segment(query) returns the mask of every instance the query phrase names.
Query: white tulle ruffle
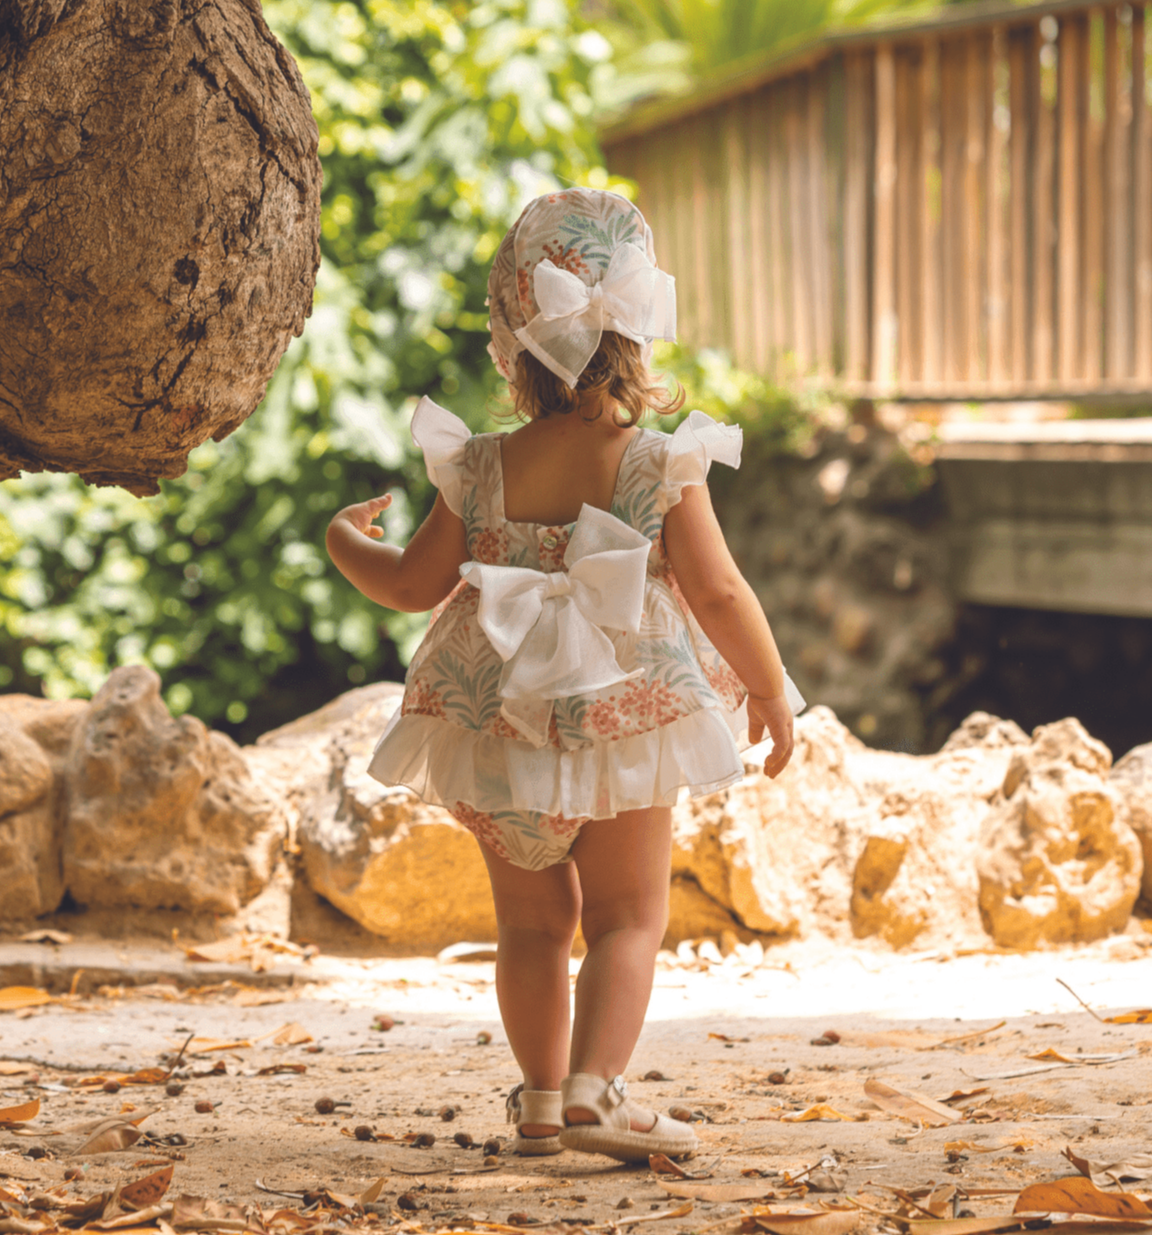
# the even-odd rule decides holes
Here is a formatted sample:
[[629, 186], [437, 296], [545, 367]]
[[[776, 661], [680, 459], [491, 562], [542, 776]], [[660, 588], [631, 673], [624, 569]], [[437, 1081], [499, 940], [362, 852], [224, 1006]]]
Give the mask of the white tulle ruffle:
[[396, 715], [381, 738], [368, 769], [370, 775], [388, 785], [406, 785], [427, 802], [452, 808], [460, 801], [480, 811], [527, 810], [573, 818], [604, 818], [622, 811], [675, 802], [683, 785], [695, 797], [719, 790], [743, 777], [743, 762], [736, 739], [744, 740], [745, 714], [742, 707], [731, 713], [707, 708], [641, 734], [571, 750], [551, 746], [537, 748], [528, 743], [467, 730], [439, 718], [418, 714]]
[[680, 501], [681, 490], [686, 486], [705, 484], [711, 463], [719, 462], [735, 469], [740, 465], [742, 446], [742, 430], [738, 427], [719, 423], [703, 412], [694, 409], [669, 437], [665, 476], [668, 508]]
[[459, 517], [462, 513], [464, 486], [463, 470], [465, 446], [472, 436], [465, 422], [424, 395], [420, 400], [413, 414], [410, 428], [413, 438], [424, 454], [426, 470], [431, 482], [439, 491], [451, 511]]

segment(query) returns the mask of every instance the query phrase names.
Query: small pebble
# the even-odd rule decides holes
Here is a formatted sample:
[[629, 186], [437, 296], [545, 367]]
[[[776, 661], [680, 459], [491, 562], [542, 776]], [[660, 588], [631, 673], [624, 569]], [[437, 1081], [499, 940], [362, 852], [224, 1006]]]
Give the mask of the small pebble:
[[482, 1147], [482, 1151], [485, 1156], [494, 1156], [499, 1155], [502, 1149], [502, 1143], [499, 1138], [494, 1137], [486, 1140]]
[[395, 1023], [394, 1019], [390, 1016], [386, 1014], [377, 1014], [371, 1026], [373, 1030], [384, 1032], [388, 1032], [394, 1027]]
[[507, 1222], [509, 1225], [520, 1226], [534, 1225], [537, 1220], [527, 1213], [518, 1211], [508, 1215]]
[[438, 1113], [441, 1120], [445, 1122], [450, 1122], [454, 1120], [456, 1115], [456, 1108], [450, 1105], [446, 1105], [441, 1107]]
[[40, 1146], [32, 1146], [27, 1152], [25, 1156], [30, 1159], [37, 1160], [44, 1158], [48, 1156], [47, 1150]]
[[308, 1053], [318, 1054], [323, 1052], [324, 1048], [322, 1045], [313, 1043], [304, 1047], [304, 1050]]
[[372, 1129], [366, 1125], [359, 1125], [354, 1130], [354, 1136], [359, 1141], [369, 1142], [375, 1139]]
[[110, 1094], [114, 1094], [120, 1091], [121, 1087], [120, 1082], [113, 1080], [107, 1080], [102, 1087], [103, 1091]]
[[71, 1167], [66, 1169], [63, 1176], [65, 1180], [73, 1180], [82, 1178], [83, 1174], [81, 1169], [75, 1167]]
[[492, 1039], [492, 1035], [487, 1031], [480, 1031], [477, 1035], [477, 1045], [487, 1045], [491, 1043]]
[[399, 1209], [407, 1211], [416, 1211], [419, 1207], [418, 1200], [410, 1193], [404, 1193], [399, 1196], [396, 1203]]
[[668, 1114], [672, 1118], [681, 1122], [690, 1123], [693, 1117], [691, 1110], [683, 1106], [678, 1105], [669, 1108]]
[[205, 1114], [211, 1113], [214, 1109], [214, 1105], [211, 1101], [204, 1099], [196, 1101], [194, 1110], [198, 1113]]
[[822, 1036], [831, 1043], [835, 1044], [841, 1042], [841, 1036], [837, 1031], [830, 1029], [823, 1031]]
[[482, 1165], [488, 1167], [499, 1166], [499, 1160], [496, 1155], [489, 1154], [483, 1158]]
[[184, 1090], [184, 1084], [178, 1081], [171, 1080], [166, 1083], [165, 1090], [166, 1094], [171, 1097], [176, 1097], [182, 1094]]
[[767, 1079], [770, 1084], [777, 1085], [782, 1085], [787, 1083], [787, 1072], [773, 1071], [768, 1074]]
[[627, 1210], [635, 1207], [635, 1203], [630, 1197], [626, 1196], [620, 1199], [615, 1206], [615, 1210]]
[[658, 1070], [651, 1070], [644, 1074], [643, 1080], [648, 1081], [666, 1081], [671, 1079]]

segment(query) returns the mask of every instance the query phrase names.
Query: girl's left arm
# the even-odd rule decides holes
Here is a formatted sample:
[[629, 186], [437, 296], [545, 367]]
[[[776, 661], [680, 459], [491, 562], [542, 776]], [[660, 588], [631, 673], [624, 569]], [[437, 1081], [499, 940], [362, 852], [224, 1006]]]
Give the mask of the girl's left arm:
[[388, 494], [340, 510], [330, 522], [326, 538], [327, 551], [336, 567], [365, 596], [386, 608], [406, 612], [423, 612], [437, 606], [460, 581], [459, 567], [469, 559], [464, 522], [451, 511], [439, 494], [432, 511], [405, 548], [379, 542], [384, 532], [373, 520], [392, 503]]

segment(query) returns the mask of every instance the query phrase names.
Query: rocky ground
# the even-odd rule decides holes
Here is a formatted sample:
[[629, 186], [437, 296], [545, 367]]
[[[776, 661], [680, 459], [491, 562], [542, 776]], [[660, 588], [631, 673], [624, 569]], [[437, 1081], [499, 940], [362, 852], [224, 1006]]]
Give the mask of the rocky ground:
[[[509, 1157], [503, 1097], [518, 1078], [498, 1019], [490, 960], [304, 958], [247, 942], [194, 961], [172, 946], [0, 944], [0, 1117], [0, 1155], [0, 1231], [32, 1234], [144, 1210], [121, 1225], [146, 1230], [500, 1230], [528, 1225], [606, 1229], [655, 1220], [666, 1231], [810, 1229], [810, 1235], [835, 1235], [846, 1230], [908, 1230], [916, 1218], [975, 1216], [936, 1235], [1002, 1229], [1022, 1187], [1077, 1174], [1064, 1150], [1113, 1173], [1094, 1175], [1104, 1191], [1152, 1192], [1152, 1023], [1101, 1020], [1152, 1004], [1152, 935], [1135, 925], [1126, 934], [1086, 947], [1021, 955], [986, 951], [891, 954], [811, 940], [761, 952], [744, 946], [724, 958], [707, 946], [662, 958], [648, 1026], [627, 1074], [634, 1096], [660, 1109], [681, 1105], [693, 1114], [702, 1152], [681, 1166], [689, 1179], [570, 1152], [536, 1161]], [[136, 1142], [105, 1153], [83, 1146], [100, 1120], [111, 1121], [112, 1139]], [[497, 1154], [456, 1144], [456, 1135], [504, 1142]], [[159, 1183], [110, 1198], [110, 1192], [172, 1167]], [[950, 1115], [891, 1089], [946, 1103]], [[177, 1051], [192, 1037], [175, 1075], [168, 1077]]]

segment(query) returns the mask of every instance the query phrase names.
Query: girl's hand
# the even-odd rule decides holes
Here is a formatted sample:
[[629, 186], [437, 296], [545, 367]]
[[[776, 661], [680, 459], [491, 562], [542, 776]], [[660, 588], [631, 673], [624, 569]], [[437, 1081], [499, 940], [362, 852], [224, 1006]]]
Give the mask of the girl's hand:
[[344, 508], [335, 515], [332, 521], [343, 520], [349, 523], [359, 532], [373, 539], [381, 539], [384, 535], [384, 530], [373, 522], [377, 516], [391, 505], [392, 497], [389, 493]]
[[793, 713], [784, 695], [766, 698], [749, 695], [747, 701], [749, 740], [754, 744], [762, 740], [766, 729], [774, 744], [772, 752], [765, 760], [764, 773], [770, 778], [775, 778], [787, 765], [793, 752]]

